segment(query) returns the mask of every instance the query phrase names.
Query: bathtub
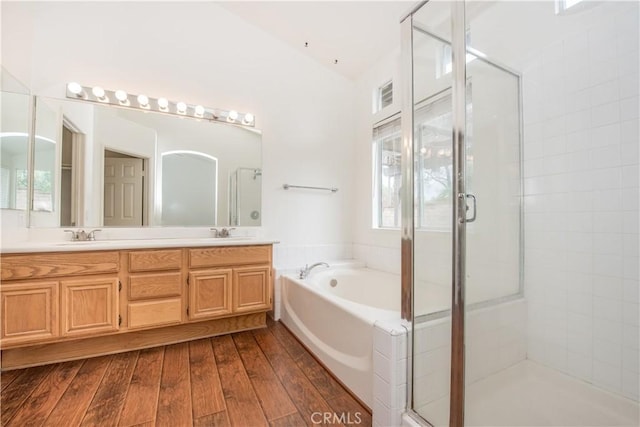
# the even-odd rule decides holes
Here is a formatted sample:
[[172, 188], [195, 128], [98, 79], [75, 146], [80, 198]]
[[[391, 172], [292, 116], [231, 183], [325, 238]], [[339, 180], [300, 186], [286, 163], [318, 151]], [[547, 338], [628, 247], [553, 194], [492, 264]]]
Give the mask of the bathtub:
[[373, 408], [373, 325], [377, 320], [400, 319], [400, 276], [360, 267], [341, 267], [326, 269], [318, 267], [305, 280], [293, 275], [284, 276], [282, 281], [281, 296], [281, 320], [315, 355], [336, 377], [368, 406]]

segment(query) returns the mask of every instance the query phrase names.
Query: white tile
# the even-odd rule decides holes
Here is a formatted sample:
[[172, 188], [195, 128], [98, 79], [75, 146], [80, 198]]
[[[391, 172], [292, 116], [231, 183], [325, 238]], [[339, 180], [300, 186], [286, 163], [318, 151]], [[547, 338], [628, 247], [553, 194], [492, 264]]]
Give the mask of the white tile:
[[621, 233], [623, 230], [623, 214], [620, 212], [593, 212], [593, 229], [594, 233]]
[[640, 230], [639, 231], [638, 211], [623, 211], [622, 214], [622, 232], [629, 233], [638, 234]]
[[623, 327], [623, 345], [626, 347], [637, 350], [639, 349], [639, 337], [640, 331], [638, 326], [636, 326], [625, 324]]
[[592, 107], [613, 102], [619, 100], [619, 96], [618, 83], [617, 79], [615, 79], [592, 87], [590, 90], [590, 102]]
[[618, 277], [611, 277], [595, 275], [593, 277], [593, 294], [594, 296], [622, 301], [623, 293], [622, 278]]
[[618, 344], [622, 343], [623, 337], [622, 323], [619, 321], [614, 321], [598, 318], [594, 318], [593, 323], [593, 335], [594, 339], [608, 340], [614, 343]]
[[[599, 254], [593, 256], [593, 271], [594, 275], [615, 277], [621, 278], [623, 275], [623, 258], [619, 255], [611, 255]], [[594, 295], [596, 290], [597, 281], [594, 276]]]
[[594, 312], [594, 316], [601, 319], [608, 320], [616, 322], [621, 322], [622, 318], [622, 302], [620, 301], [612, 300], [607, 298], [597, 297], [594, 296], [593, 303]]
[[597, 127], [602, 126], [614, 123], [620, 121], [620, 102], [612, 102], [610, 103], [594, 106], [591, 109], [591, 127]]
[[637, 190], [639, 186], [640, 170], [639, 165], [628, 165], [622, 167], [622, 180], [623, 188], [632, 188]]
[[628, 324], [634, 326], [639, 326], [640, 312], [639, 308], [639, 304], [635, 303], [627, 302], [623, 302], [623, 323]]
[[[620, 95], [621, 99], [638, 96], [640, 93], [640, 81], [638, 72], [636, 71], [630, 73], [626, 70], [621, 70], [625, 63], [621, 62], [618, 65], [620, 70], [619, 85]], [[638, 56], [637, 52], [633, 58], [636, 62], [635, 68], [637, 66]]]
[[[542, 124], [542, 138], [550, 138], [563, 135], [565, 132], [565, 119], [562, 117], [558, 117], [545, 120]], [[588, 113], [586, 119], [588, 123]]]
[[391, 407], [392, 400], [391, 397], [391, 390], [392, 388], [389, 383], [385, 381], [378, 375], [374, 374], [373, 383], [373, 398], [383, 403], [387, 406]]
[[593, 360], [596, 361], [605, 363], [613, 367], [622, 368], [622, 345], [620, 344], [613, 343], [607, 340], [593, 339]]
[[590, 357], [592, 353], [593, 343], [593, 339], [590, 333], [586, 332], [570, 332], [568, 336], [568, 350], [573, 353], [582, 355], [586, 357]]
[[389, 384], [391, 381], [391, 373], [393, 369], [390, 360], [383, 355], [377, 351], [373, 351], [373, 360], [374, 372], [378, 375], [385, 381]]
[[592, 297], [591, 293], [587, 293], [575, 292], [568, 300], [567, 306], [570, 313], [575, 313], [579, 314], [592, 315], [593, 311], [593, 304]]
[[590, 133], [591, 146], [595, 148], [608, 146], [611, 145], [616, 145], [620, 144], [620, 123], [615, 123], [609, 125], [593, 128]]
[[634, 234], [623, 234], [623, 253], [625, 256], [638, 257], [640, 254], [639, 248], [640, 244], [638, 236]]
[[640, 303], [640, 282], [637, 280], [624, 279], [623, 284], [623, 295], [625, 301], [630, 302]]
[[604, 82], [606, 82], [616, 78], [618, 70], [616, 66], [612, 64], [611, 60], [599, 60], [595, 59], [589, 61], [589, 67], [588, 71], [589, 81], [589, 85], [594, 86]]
[[606, 190], [594, 190], [592, 194], [593, 198], [593, 211], [617, 211], [622, 210], [622, 203], [623, 203], [621, 190], [615, 189], [610, 189]]
[[639, 351], [636, 349], [632, 349], [627, 347], [623, 347], [622, 355], [623, 363], [623, 370], [635, 373], [640, 373], [640, 362]]
[[582, 354], [572, 353], [571, 350], [568, 354], [568, 373], [576, 377], [587, 381], [591, 381], [593, 368], [592, 369], [593, 362], [591, 358]]
[[622, 384], [622, 369], [619, 367], [612, 366], [602, 362], [594, 360], [593, 363], [593, 381], [595, 384], [610, 390], [617, 391], [621, 390]]
[[382, 329], [374, 326], [374, 334], [373, 338], [374, 342], [374, 349], [380, 353], [387, 358], [391, 358], [392, 348], [392, 336]]
[[623, 277], [627, 279], [638, 280], [640, 275], [639, 271], [640, 269], [639, 261], [640, 261], [638, 256], [625, 256], [623, 259], [623, 271], [622, 273]]
[[622, 380], [623, 382], [622, 387], [622, 391], [624, 395], [633, 399], [637, 401], [640, 396], [640, 374], [628, 372], [624, 372]]
[[571, 252], [567, 252], [566, 257], [566, 270], [572, 272], [591, 273], [593, 266], [593, 257], [590, 253]]
[[566, 141], [566, 152], [572, 152], [584, 150], [587, 150], [591, 148], [592, 138], [590, 138], [591, 132], [588, 130], [584, 129], [573, 132], [567, 132]]
[[592, 172], [592, 185], [594, 190], [603, 189], [621, 188], [622, 184], [622, 172], [620, 167], [615, 168], [597, 169]]
[[590, 110], [582, 110], [567, 114], [565, 117], [565, 125], [564, 129], [567, 134], [582, 131], [590, 127], [591, 119], [591, 115]]
[[[621, 139], [621, 144], [636, 144], [640, 138], [640, 121], [637, 119], [630, 120], [621, 122], [621, 131], [620, 135]], [[635, 158], [635, 163], [628, 163], [631, 164], [638, 164], [638, 157]]]
[[593, 250], [594, 254], [622, 255], [623, 247], [623, 234], [619, 233], [593, 233]]
[[640, 153], [639, 149], [639, 145], [638, 140], [634, 142], [621, 144], [620, 148], [621, 162], [624, 165], [631, 165], [638, 164], [638, 161]]
[[629, 188], [627, 189], [623, 189], [621, 193], [622, 201], [622, 210], [627, 211], [636, 211], [640, 210], [640, 192], [638, 188]]
[[639, 96], [624, 99], [620, 101], [620, 115], [621, 121], [636, 119], [640, 116], [639, 100]]
[[591, 154], [591, 166], [593, 169], [618, 167], [622, 164], [621, 153], [621, 145], [612, 145], [602, 148], [596, 148], [592, 149]]
[[393, 425], [391, 417], [391, 410], [380, 401], [374, 398], [373, 409], [373, 426], [387, 427]]

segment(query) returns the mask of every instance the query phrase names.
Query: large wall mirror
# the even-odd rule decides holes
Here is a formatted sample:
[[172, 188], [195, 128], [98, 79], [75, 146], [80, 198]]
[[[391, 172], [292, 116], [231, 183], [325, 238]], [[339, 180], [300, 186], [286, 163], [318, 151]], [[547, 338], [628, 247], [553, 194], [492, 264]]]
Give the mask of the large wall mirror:
[[37, 227], [85, 227], [110, 226], [125, 227], [160, 226], [260, 226], [261, 219], [261, 132], [251, 128], [78, 101], [36, 97], [35, 142], [33, 157], [33, 210], [31, 214], [31, 225]]

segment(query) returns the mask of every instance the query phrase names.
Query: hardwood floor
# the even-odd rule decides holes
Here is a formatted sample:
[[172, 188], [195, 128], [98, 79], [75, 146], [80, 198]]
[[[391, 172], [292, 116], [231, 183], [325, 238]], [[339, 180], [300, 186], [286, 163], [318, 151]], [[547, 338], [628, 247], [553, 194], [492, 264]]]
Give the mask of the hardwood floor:
[[305, 349], [281, 323], [269, 321], [267, 328], [167, 346], [2, 373], [0, 380], [1, 391], [0, 400], [1, 422], [2, 426], [192, 426], [263, 426], [352, 425], [371, 426], [371, 416]]

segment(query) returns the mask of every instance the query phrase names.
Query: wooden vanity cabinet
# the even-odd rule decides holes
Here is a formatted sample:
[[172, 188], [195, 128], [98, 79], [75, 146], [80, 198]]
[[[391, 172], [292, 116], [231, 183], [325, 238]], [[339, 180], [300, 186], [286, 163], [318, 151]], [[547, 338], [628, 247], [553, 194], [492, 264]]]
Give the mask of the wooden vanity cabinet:
[[104, 251], [17, 254], [4, 254], [0, 265], [2, 281], [0, 285], [0, 345], [3, 369], [29, 366], [150, 347], [266, 326], [266, 313], [272, 306], [272, 245], [267, 244], [246, 246], [139, 249]]

